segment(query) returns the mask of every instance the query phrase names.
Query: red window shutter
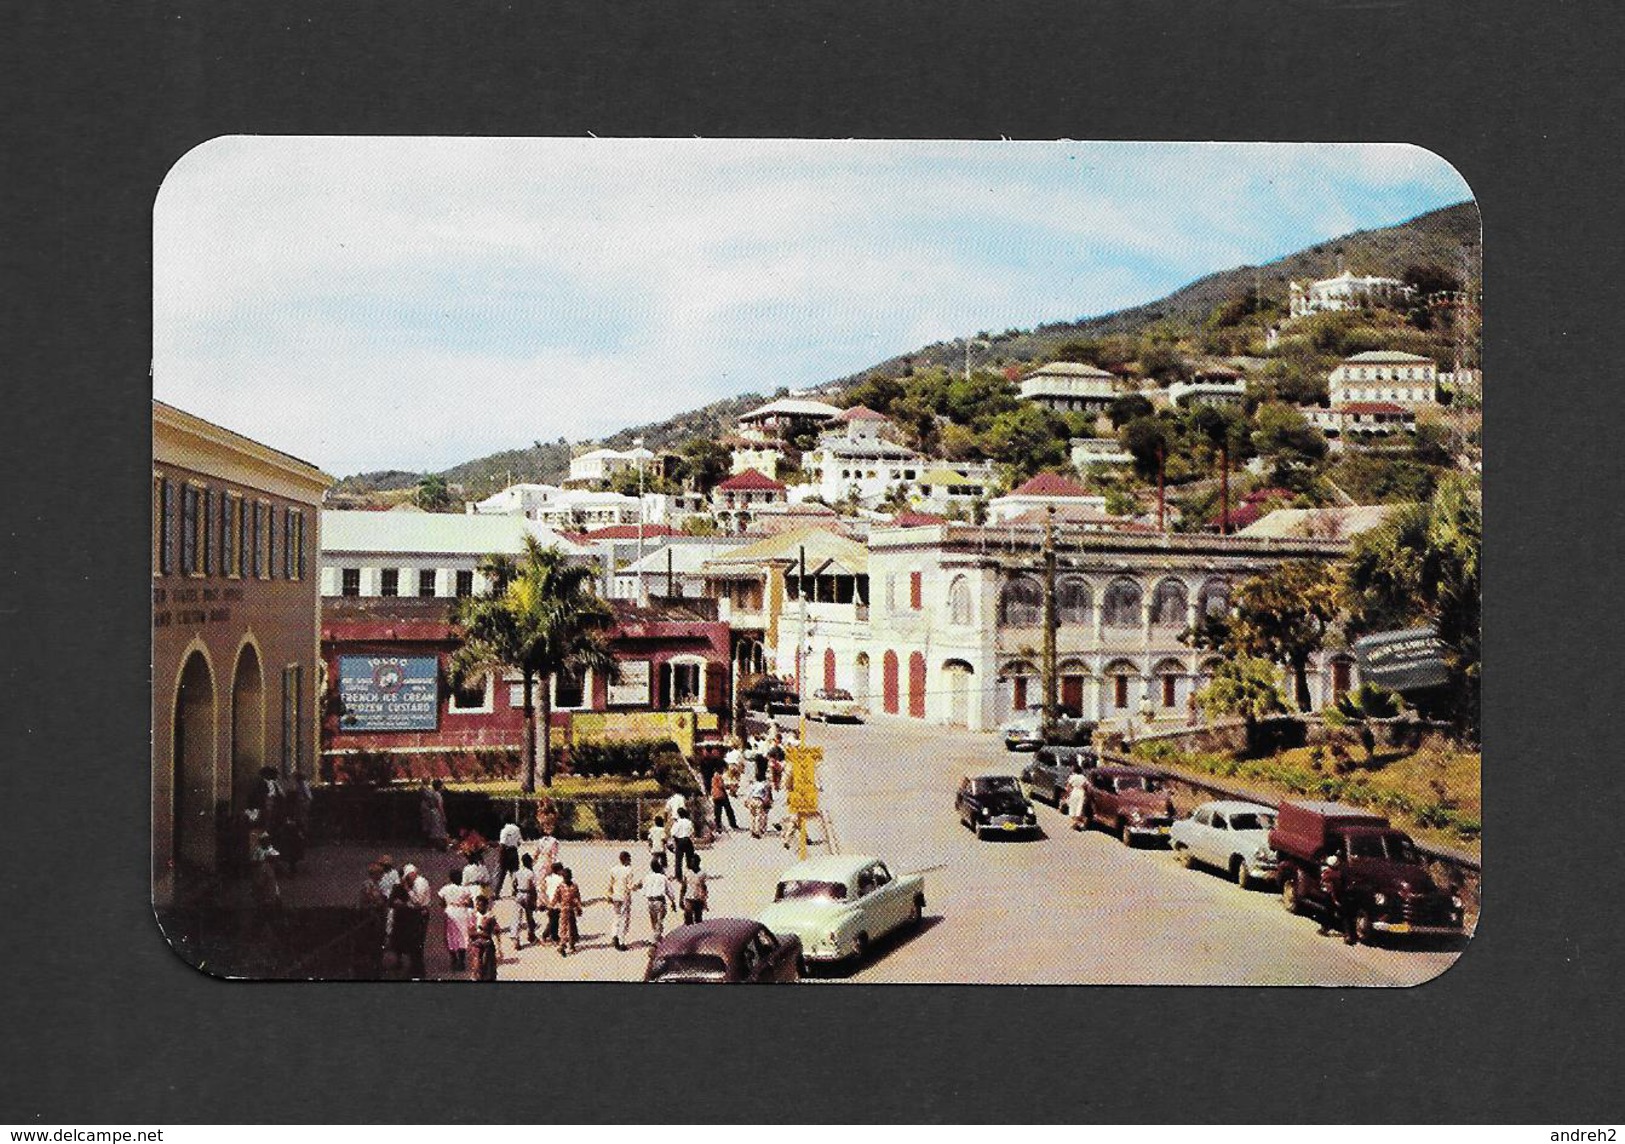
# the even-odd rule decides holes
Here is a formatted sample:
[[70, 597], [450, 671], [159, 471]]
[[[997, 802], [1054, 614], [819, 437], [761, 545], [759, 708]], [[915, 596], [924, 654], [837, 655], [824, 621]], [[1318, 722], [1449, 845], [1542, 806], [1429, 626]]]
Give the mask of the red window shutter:
[[922, 573], [917, 571], [910, 574], [910, 607], [914, 610], [921, 610], [923, 606], [922, 579]]

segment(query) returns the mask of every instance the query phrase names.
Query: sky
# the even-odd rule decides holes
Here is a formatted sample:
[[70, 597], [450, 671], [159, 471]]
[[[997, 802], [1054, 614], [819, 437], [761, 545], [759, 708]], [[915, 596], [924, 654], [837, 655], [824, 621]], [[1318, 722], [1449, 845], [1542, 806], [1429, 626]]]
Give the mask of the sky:
[[1410, 145], [381, 138], [229, 136], [205, 142], [178, 160], [159, 190], [154, 209], [154, 396], [341, 475], [383, 469], [431, 471], [538, 440], [588, 441], [728, 396], [818, 385], [938, 340], [1105, 313], [1160, 297], [1209, 272], [1268, 261], [1348, 231], [1392, 224], [1472, 196], [1445, 159]]

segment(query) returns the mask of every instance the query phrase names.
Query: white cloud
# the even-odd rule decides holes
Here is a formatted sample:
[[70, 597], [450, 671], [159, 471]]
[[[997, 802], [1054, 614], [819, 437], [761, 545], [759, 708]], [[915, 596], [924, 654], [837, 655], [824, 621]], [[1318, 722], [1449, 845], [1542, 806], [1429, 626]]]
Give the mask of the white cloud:
[[1462, 197], [1465, 188], [1445, 164], [1418, 148], [992, 143], [224, 138], [197, 148], [172, 170], [155, 207], [154, 377], [158, 395], [335, 470], [440, 467], [537, 438], [591, 437], [737, 392], [818, 383], [943, 337], [1096, 313], [1147, 300], [1211, 270], [1275, 256], [1357, 226], [1379, 225]]

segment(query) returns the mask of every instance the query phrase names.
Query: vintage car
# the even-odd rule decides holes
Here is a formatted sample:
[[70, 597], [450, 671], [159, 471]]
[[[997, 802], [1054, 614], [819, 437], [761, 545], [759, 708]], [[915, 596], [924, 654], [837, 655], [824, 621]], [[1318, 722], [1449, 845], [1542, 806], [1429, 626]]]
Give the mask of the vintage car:
[[810, 859], [782, 872], [777, 884], [774, 903], [759, 913], [756, 919], [776, 934], [799, 937], [804, 961], [810, 963], [861, 962], [875, 942], [899, 928], [920, 925], [925, 904], [923, 876], [916, 875], [895, 876], [882, 861], [872, 856], [832, 855]]
[[1276, 812], [1270, 807], [1249, 802], [1220, 800], [1206, 803], [1196, 808], [1190, 816], [1173, 823], [1169, 832], [1169, 842], [1176, 856], [1187, 868], [1198, 862], [1227, 872], [1243, 889], [1255, 881], [1273, 881], [1277, 875], [1278, 859], [1268, 842], [1268, 833], [1275, 826]]
[[1042, 711], [1038, 708], [1029, 708], [1013, 715], [998, 728], [1007, 751], [1037, 750], [1043, 744]]
[[772, 678], [761, 678], [743, 691], [743, 701], [748, 710], [759, 711], [769, 715], [778, 713], [797, 714], [800, 709], [800, 696], [794, 688], [787, 684]]
[[795, 935], [778, 936], [759, 922], [750, 919], [718, 918], [680, 927], [664, 935], [652, 954], [643, 980], [654, 982], [710, 983], [792, 983], [800, 980], [801, 942]]
[[825, 722], [840, 721], [860, 723], [866, 713], [863, 707], [848, 690], [837, 688], [820, 688], [804, 701], [804, 718]]
[[1018, 833], [1033, 837], [1040, 833], [1034, 808], [1023, 792], [1017, 779], [1007, 775], [985, 775], [963, 777], [956, 793], [954, 806], [961, 823], [975, 832], [979, 839], [994, 835]]
[[1168, 835], [1174, 815], [1173, 803], [1162, 774], [1151, 769], [1125, 766], [1097, 767], [1086, 775], [1083, 822], [1084, 828], [1099, 825], [1119, 835], [1125, 844], [1132, 846], [1138, 837], [1162, 838]]
[[1039, 749], [1033, 761], [1022, 770], [1020, 778], [1032, 799], [1049, 802], [1060, 808], [1066, 796], [1068, 779], [1076, 772], [1086, 771], [1098, 765], [1098, 755], [1091, 747], [1046, 745]]

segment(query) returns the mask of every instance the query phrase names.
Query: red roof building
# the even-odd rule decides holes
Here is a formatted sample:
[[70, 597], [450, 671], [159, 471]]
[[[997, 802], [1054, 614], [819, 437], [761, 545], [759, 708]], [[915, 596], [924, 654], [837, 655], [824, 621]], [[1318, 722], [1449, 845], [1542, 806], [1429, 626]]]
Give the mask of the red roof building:
[[1049, 472], [1041, 472], [1028, 480], [1012, 492], [1009, 496], [1026, 497], [1086, 497], [1090, 495], [1084, 486], [1063, 476]]

